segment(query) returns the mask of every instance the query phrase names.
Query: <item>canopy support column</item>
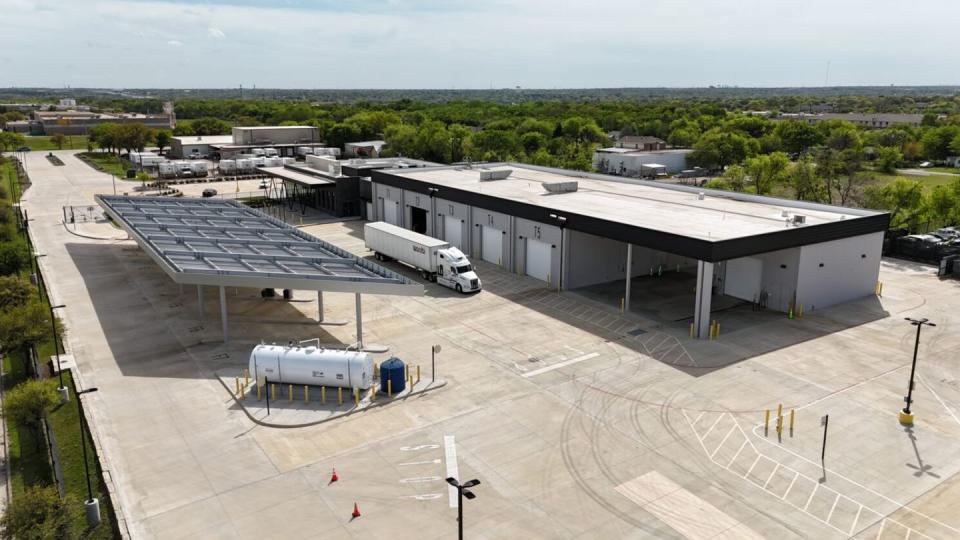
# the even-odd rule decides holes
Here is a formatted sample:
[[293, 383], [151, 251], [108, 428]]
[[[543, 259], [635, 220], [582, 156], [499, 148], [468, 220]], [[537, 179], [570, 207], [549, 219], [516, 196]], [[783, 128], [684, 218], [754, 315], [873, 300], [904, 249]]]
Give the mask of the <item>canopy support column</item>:
[[632, 275], [632, 258], [633, 252], [631, 243], [627, 244], [626, 266], [625, 275], [626, 273], [625, 284], [624, 309], [625, 314], [630, 312]]
[[355, 293], [356, 324], [356, 329], [358, 349], [362, 350], [363, 348], [362, 314], [361, 295], [360, 293]]
[[227, 310], [225, 286], [219, 286], [221, 316], [223, 338], [223, 342], [226, 343], [229, 341], [228, 323]]
[[322, 324], [324, 321], [324, 313], [323, 294], [322, 290], [317, 292], [318, 300], [318, 324]]
[[711, 307], [712, 296], [713, 270], [714, 264], [709, 262], [698, 261], [698, 268], [694, 320], [696, 338], [705, 339], [709, 339], [709, 331]]

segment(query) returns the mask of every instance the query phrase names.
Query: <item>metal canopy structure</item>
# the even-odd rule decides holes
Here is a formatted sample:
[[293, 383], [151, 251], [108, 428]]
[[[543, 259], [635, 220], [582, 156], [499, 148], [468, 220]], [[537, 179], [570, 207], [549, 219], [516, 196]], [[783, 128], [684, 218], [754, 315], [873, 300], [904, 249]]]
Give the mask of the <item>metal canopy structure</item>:
[[360, 313], [360, 294], [423, 295], [423, 286], [389, 270], [303, 232], [283, 222], [232, 200], [197, 198], [161, 198], [97, 195], [96, 201], [176, 283], [197, 285], [202, 308], [202, 285], [220, 286], [225, 341], [227, 334], [224, 287], [271, 288], [318, 291], [322, 322], [322, 292], [353, 293], [357, 295], [358, 341], [362, 344]]

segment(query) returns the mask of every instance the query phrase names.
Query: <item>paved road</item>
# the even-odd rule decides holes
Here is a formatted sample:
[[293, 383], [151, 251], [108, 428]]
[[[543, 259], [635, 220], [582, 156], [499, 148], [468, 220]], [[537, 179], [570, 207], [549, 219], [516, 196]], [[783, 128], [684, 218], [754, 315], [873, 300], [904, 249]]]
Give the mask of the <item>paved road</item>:
[[904, 175], [925, 177], [930, 176], [960, 176], [960, 173], [953, 173], [929, 170], [930, 169], [921, 169], [912, 168], [908, 169], [897, 169], [897, 172]]

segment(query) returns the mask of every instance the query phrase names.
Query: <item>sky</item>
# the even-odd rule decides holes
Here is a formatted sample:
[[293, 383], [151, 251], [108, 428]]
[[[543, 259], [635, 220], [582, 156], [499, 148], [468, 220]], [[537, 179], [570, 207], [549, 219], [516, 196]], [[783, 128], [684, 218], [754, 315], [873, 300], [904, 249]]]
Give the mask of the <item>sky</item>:
[[960, 20], [960, 3], [956, 0], [615, 0], [592, 1], [540, 0], [229, 0], [195, 1], [0, 0], [0, 86], [147, 88], [225, 88], [238, 86], [268, 88], [506, 88], [695, 87], [726, 85], [748, 87], [960, 84], [960, 59], [953, 22]]

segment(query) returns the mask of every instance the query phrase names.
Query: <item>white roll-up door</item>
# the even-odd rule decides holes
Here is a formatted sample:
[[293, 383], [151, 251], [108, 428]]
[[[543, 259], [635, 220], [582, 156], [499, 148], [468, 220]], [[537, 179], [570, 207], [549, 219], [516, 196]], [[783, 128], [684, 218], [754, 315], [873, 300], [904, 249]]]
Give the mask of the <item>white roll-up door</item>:
[[389, 199], [383, 199], [384, 210], [384, 214], [383, 221], [387, 223], [395, 225], [400, 226], [397, 209], [398, 204], [396, 202]]
[[726, 260], [724, 294], [745, 300], [752, 301], [758, 296], [760, 292], [763, 268], [763, 261], [759, 259], [748, 257]]
[[482, 227], [482, 260], [498, 265], [502, 265], [502, 243], [503, 231], [489, 227]]
[[525, 273], [530, 276], [534, 277], [543, 281], [549, 281], [552, 257], [552, 248], [551, 244], [527, 238], [526, 243]]
[[444, 240], [453, 246], [463, 250], [462, 239], [462, 223], [460, 219], [454, 216], [444, 216]]

